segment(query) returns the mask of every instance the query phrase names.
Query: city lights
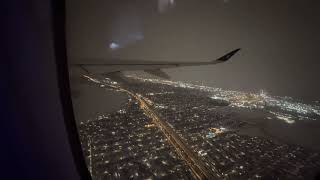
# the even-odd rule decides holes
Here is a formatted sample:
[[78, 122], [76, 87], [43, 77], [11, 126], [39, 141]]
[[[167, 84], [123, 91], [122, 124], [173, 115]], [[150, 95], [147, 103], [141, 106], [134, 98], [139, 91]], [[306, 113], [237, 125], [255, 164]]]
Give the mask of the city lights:
[[[263, 90], [258, 93], [250, 93], [238, 91], [226, 90], [219, 88], [209, 87], [201, 85], [196, 85], [188, 83], [157, 79], [145, 79], [134, 76], [127, 75], [127, 77], [136, 79], [141, 81], [161, 84], [168, 85], [176, 87], [201, 90], [207, 92], [213, 100], [223, 100], [229, 102], [232, 107], [252, 109], [261, 109], [267, 111], [276, 118], [285, 122], [291, 124], [298, 120], [315, 120], [320, 117], [320, 107], [317, 105], [313, 105], [305, 104], [296, 100], [292, 98], [286, 97], [273, 96], [269, 95]], [[297, 114], [295, 116], [291, 114]]]
[[[314, 171], [320, 167], [320, 155], [296, 145], [274, 142], [278, 137], [265, 138], [250, 134], [241, 134], [249, 128], [266, 128], [255, 121], [262, 123], [271, 122], [276, 119], [288, 124], [286, 127], [295, 127], [290, 125], [300, 120], [314, 120], [319, 119], [319, 109], [317, 105], [306, 104], [292, 98], [272, 96], [263, 91], [256, 93], [249, 93], [237, 91], [233, 91], [181, 82], [155, 79], [145, 79], [132, 76], [128, 76], [131, 86], [125, 86], [122, 81], [116, 82], [108, 78], [84, 76], [88, 81], [95, 83], [98, 87], [124, 93], [128, 95], [127, 101], [122, 108], [110, 114], [100, 115], [85, 122], [80, 123], [79, 128], [80, 137], [89, 170], [93, 177], [110, 179], [135, 177], [139, 179], [154, 179], [174, 177], [174, 179], [187, 179], [187, 177], [209, 177], [205, 179], [251, 179], [265, 177], [270, 177], [270, 171], [284, 179], [293, 179], [297, 177], [304, 177], [303, 173], [310, 170]], [[260, 116], [251, 116], [251, 113]]]

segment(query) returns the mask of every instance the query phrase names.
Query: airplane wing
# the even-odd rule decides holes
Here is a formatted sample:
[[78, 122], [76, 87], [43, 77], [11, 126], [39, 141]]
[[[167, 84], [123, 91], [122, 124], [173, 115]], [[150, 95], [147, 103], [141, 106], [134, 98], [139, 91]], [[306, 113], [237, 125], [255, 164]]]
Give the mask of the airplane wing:
[[163, 78], [167, 79], [170, 77], [164, 72], [160, 69], [190, 66], [210, 65], [222, 63], [228, 60], [241, 49], [239, 48], [232, 51], [217, 59], [209, 61], [199, 62], [173, 62], [155, 61], [133, 60], [128, 61], [116, 59], [106, 61], [102, 59], [90, 59], [82, 60], [81, 59], [82, 63], [75, 63], [70, 65], [73, 66], [79, 67], [87, 73], [101, 74], [105, 74], [124, 71], [137, 70], [143, 70], [148, 73]]

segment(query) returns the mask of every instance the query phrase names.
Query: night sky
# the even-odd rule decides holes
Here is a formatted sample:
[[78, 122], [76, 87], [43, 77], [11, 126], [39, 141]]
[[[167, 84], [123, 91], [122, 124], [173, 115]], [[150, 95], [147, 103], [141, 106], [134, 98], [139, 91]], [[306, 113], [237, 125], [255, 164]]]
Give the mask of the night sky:
[[213, 66], [206, 66], [170, 69], [166, 70], [173, 80], [192, 81], [201, 81], [205, 84], [210, 86], [236, 90], [252, 91], [256, 92], [263, 89], [273, 95], [290, 96], [301, 98], [307, 101], [320, 100], [320, 59], [318, 54], [320, 50], [320, 3], [315, 0], [311, 1], [293, 0], [200, 0], [107, 0], [103, 1], [97, 0], [67, 0], [67, 34], [68, 54], [71, 64], [82, 58], [106, 58], [115, 57], [125, 59], [133, 59], [173, 61], [204, 61], [217, 58], [230, 51], [237, 48], [242, 48], [241, 52], [233, 57], [229, 62]]

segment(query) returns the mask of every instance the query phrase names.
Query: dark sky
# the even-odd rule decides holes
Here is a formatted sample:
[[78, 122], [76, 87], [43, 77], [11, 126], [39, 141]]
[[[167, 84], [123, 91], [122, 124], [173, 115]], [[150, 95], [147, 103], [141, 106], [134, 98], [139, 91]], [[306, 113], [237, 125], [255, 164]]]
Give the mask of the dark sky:
[[[67, 27], [68, 57], [73, 58], [105, 58], [116, 57], [126, 59], [134, 59], [174, 61], [197, 61], [210, 60], [218, 57], [229, 51], [239, 47], [243, 50], [227, 63], [214, 66], [192, 67], [166, 70], [174, 80], [193, 81], [202, 81], [207, 85], [235, 90], [256, 91], [263, 89], [274, 95], [285, 95], [302, 98], [306, 100], [320, 100], [320, 59], [318, 55], [320, 51], [320, 3], [316, 0], [311, 1], [293, 0], [176, 0], [67, 0]], [[111, 50], [111, 44], [116, 45]]]

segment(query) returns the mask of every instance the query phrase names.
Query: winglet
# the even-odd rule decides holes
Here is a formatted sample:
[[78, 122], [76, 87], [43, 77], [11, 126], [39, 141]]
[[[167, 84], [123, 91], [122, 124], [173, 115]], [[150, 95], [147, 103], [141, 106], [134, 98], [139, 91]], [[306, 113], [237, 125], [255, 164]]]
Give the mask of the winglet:
[[219, 58], [216, 60], [214, 61], [220, 61], [224, 62], [228, 60], [241, 49], [239, 48], [237, 49], [236, 49]]

